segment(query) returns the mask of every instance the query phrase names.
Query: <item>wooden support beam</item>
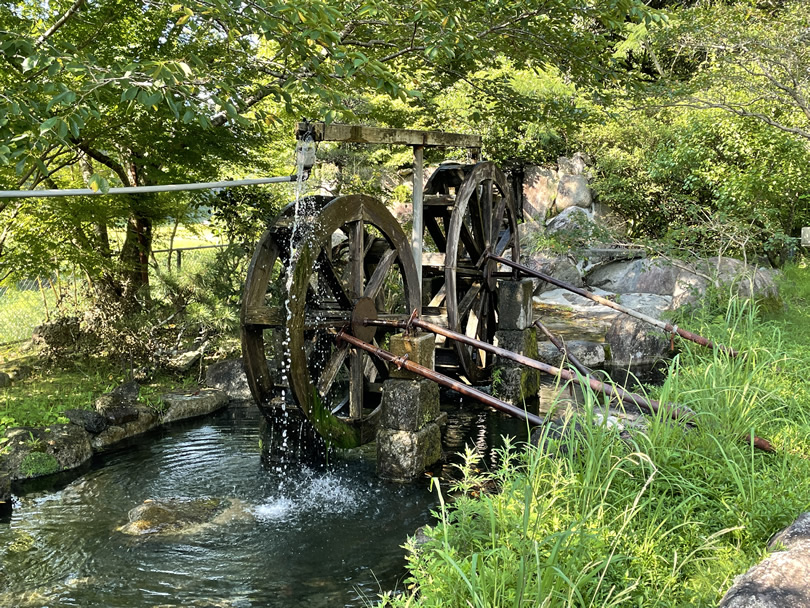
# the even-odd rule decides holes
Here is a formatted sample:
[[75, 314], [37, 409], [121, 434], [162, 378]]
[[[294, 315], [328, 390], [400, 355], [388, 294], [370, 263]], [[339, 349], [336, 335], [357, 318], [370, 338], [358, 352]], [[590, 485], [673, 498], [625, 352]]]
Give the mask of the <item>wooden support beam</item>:
[[[308, 125], [313, 128], [313, 136], [316, 141], [326, 141], [374, 144], [402, 145], [432, 147], [453, 147], [473, 149], [480, 149], [482, 144], [480, 135], [463, 134], [416, 130], [372, 127], [360, 125], [328, 124], [320, 122]], [[298, 128], [300, 133], [307, 130], [307, 123], [299, 123]]]

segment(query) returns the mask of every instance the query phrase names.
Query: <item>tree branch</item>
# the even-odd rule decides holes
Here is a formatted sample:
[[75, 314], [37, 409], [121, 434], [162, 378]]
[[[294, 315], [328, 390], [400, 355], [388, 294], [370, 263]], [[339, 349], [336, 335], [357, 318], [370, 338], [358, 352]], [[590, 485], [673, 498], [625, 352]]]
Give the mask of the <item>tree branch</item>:
[[45, 32], [35, 41], [35, 49], [40, 46], [66, 23], [86, 2], [86, 0], [75, 0], [74, 4], [67, 10], [63, 16], [59, 19]]

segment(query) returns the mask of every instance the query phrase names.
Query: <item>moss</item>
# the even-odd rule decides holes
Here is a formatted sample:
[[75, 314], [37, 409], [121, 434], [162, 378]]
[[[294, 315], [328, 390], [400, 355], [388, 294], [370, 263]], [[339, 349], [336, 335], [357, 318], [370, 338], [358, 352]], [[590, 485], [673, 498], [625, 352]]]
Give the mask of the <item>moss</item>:
[[26, 477], [35, 477], [47, 475], [57, 472], [62, 469], [55, 457], [49, 454], [40, 452], [33, 452], [26, 455], [21, 462], [20, 469], [21, 473]]

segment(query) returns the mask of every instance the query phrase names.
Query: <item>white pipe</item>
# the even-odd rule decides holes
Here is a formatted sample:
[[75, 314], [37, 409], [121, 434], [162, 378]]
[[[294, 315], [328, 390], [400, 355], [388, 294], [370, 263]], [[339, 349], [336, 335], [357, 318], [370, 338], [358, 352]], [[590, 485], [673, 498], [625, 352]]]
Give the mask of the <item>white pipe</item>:
[[67, 196], [88, 196], [108, 194], [122, 194], [168, 192], [199, 190], [230, 187], [276, 183], [294, 182], [297, 176], [280, 176], [282, 177], [263, 178], [184, 184], [174, 184], [147, 186], [123, 187], [114, 187], [105, 192], [93, 190], [89, 188], [79, 189], [26, 190], [6, 191], [0, 191], [0, 198], [62, 197]]

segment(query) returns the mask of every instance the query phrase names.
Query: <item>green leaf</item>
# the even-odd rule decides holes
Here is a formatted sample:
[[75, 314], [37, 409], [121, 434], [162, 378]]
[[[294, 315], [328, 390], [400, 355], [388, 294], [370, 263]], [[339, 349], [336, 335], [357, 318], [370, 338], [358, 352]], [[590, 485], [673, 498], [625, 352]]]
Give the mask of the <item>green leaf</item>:
[[96, 173], [95, 173], [88, 179], [88, 184], [89, 188], [95, 192], [101, 192], [106, 194], [109, 190], [109, 184], [107, 180], [102, 176]]
[[60, 117], [52, 117], [41, 123], [39, 130], [41, 135], [49, 131], [55, 127], [58, 123], [60, 121]]
[[139, 87], [131, 86], [124, 90], [121, 95], [121, 101], [123, 102], [132, 100], [136, 98], [139, 92]]

